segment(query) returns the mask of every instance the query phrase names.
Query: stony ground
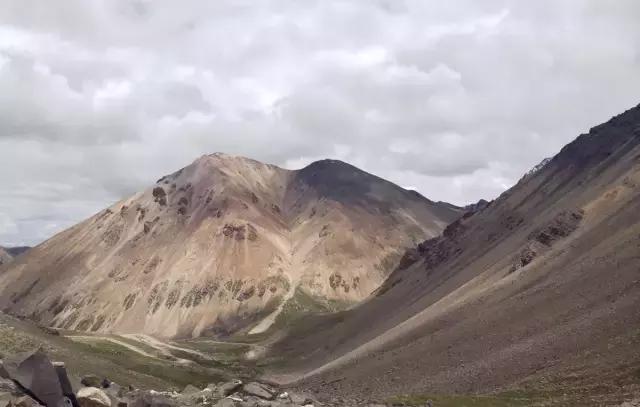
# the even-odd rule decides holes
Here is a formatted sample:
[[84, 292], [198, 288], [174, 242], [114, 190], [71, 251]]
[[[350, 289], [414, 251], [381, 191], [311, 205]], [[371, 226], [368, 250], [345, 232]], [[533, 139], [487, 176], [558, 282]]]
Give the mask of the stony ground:
[[[171, 406], [271, 406], [276, 407], [313, 405], [318, 406], [423, 406], [430, 404], [434, 406], [502, 407], [511, 406], [559, 406], [582, 405], [580, 395], [570, 390], [565, 383], [545, 383], [546, 392], [534, 391], [525, 384], [519, 389], [479, 395], [404, 394], [382, 399], [363, 396], [349, 397], [309, 388], [279, 385], [265, 378], [270, 365], [278, 361], [246, 356], [263, 354], [264, 350], [259, 343], [235, 342], [222, 342], [207, 338], [191, 340], [164, 341], [146, 336], [132, 335], [94, 335], [83, 333], [57, 331], [37, 326], [30, 322], [0, 314], [0, 359], [12, 359], [21, 352], [41, 349], [53, 361], [64, 362], [74, 394], [85, 397], [87, 403], [82, 407]], [[29, 403], [23, 392], [5, 379], [0, 382], [0, 407], [7, 405], [26, 407], [38, 405]], [[621, 405], [605, 399], [594, 400], [589, 405]], [[639, 402], [629, 397], [623, 407], [637, 407]]]

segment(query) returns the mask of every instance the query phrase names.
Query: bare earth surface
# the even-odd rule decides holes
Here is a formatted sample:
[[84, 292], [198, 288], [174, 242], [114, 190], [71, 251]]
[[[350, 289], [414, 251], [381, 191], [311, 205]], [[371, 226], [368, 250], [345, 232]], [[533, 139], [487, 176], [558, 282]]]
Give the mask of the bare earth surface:
[[399, 395], [500, 393], [512, 391], [564, 405], [616, 405], [637, 395], [640, 388], [640, 206], [640, 107], [636, 107], [579, 137], [537, 171], [530, 174], [484, 209], [468, 214], [445, 229], [443, 236], [427, 241], [406, 256], [410, 266], [397, 268], [379, 290], [361, 305], [340, 314], [320, 316], [291, 328], [290, 334], [274, 346], [272, 355], [281, 359], [283, 365], [272, 370], [272, 377], [284, 381], [302, 377], [295, 385], [332, 397], [341, 396], [359, 399], [385, 399]]
[[199, 158], [191, 165], [161, 179], [152, 187], [118, 203], [36, 247], [0, 269], [0, 309], [31, 318], [44, 324], [71, 330], [184, 338], [205, 335], [225, 336], [239, 331], [260, 334], [269, 329], [296, 293], [303, 292], [317, 304], [328, 309], [345, 308], [366, 297], [379, 286], [398, 263], [405, 250], [426, 238], [437, 236], [447, 224], [461, 215], [459, 210], [447, 204], [436, 203], [342, 162], [330, 160], [319, 161], [297, 171], [291, 171], [245, 158], [214, 154]]
[[[583, 134], [491, 203], [472, 204], [464, 215], [446, 204], [436, 204], [338, 161], [322, 161], [292, 172], [244, 159], [220, 155], [202, 157], [189, 167], [162, 179], [153, 188], [117, 204], [0, 268], [0, 306], [29, 320], [0, 314], [0, 356], [40, 345], [79, 374], [89, 370], [147, 387], [170, 388], [238, 377], [276, 382], [293, 392], [307, 392], [329, 406], [358, 406], [371, 404], [457, 406], [634, 406], [640, 394], [640, 105]], [[38, 327], [36, 323], [71, 329], [60, 332]], [[226, 335], [230, 342], [219, 341], [214, 335]]]

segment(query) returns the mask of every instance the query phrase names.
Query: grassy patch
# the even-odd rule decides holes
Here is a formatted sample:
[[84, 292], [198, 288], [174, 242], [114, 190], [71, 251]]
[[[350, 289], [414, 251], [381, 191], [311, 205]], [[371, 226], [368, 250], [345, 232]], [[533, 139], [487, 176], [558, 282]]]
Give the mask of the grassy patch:
[[[110, 379], [122, 385], [132, 385], [139, 388], [147, 389], [166, 390], [172, 388], [180, 388], [189, 383], [202, 386], [237, 375], [230, 369], [217, 369], [212, 365], [198, 360], [185, 364], [163, 358], [157, 351], [137, 341], [114, 337], [141, 348], [153, 355], [158, 354], [159, 358], [145, 356], [118, 344], [97, 337], [85, 342], [76, 341], [61, 335], [57, 336], [48, 334], [29, 321], [19, 319], [0, 313], [0, 359], [13, 356], [18, 353], [32, 351], [42, 347], [52, 360], [65, 362], [70, 375], [78, 377], [88, 374], [96, 374]], [[193, 360], [194, 356], [190, 355], [187, 359]]]
[[245, 354], [252, 349], [251, 345], [245, 344], [228, 343], [202, 338], [197, 339], [174, 341], [175, 345], [185, 348], [198, 351], [212, 359], [207, 359], [192, 353], [173, 349], [169, 349], [172, 355], [186, 359], [192, 360], [204, 366], [221, 368], [237, 377], [247, 378], [254, 377], [261, 373], [261, 369], [257, 368], [254, 362], [246, 360]]
[[188, 366], [178, 365], [153, 358], [147, 357], [118, 344], [105, 340], [97, 340], [87, 343], [77, 343], [78, 348], [87, 352], [108, 360], [119, 365], [127, 370], [143, 375], [151, 376], [171, 384], [181, 387], [187, 384], [192, 384], [198, 386], [205, 386], [209, 383], [223, 380], [227, 377], [220, 372], [214, 371], [203, 366], [198, 365]]
[[275, 320], [274, 327], [279, 328], [284, 328], [312, 314], [333, 313], [348, 308], [350, 304], [342, 301], [334, 300], [327, 300], [310, 295], [299, 286], [292, 297], [284, 306], [282, 311]]
[[160, 352], [154, 347], [148, 344], [143, 341], [132, 339], [128, 337], [117, 335], [108, 335], [117, 340], [131, 345], [142, 350], [147, 353], [154, 355], [158, 355], [158, 357], [162, 357], [162, 353]]

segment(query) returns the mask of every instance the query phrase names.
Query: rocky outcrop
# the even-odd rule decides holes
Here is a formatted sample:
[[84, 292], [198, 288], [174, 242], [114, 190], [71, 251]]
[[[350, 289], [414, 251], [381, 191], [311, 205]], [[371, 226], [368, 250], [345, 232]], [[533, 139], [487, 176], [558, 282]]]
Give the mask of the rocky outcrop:
[[465, 213], [470, 212], [474, 213], [480, 211], [484, 209], [490, 205], [490, 202], [484, 199], [480, 199], [478, 202], [471, 204], [467, 205], [463, 208]]
[[565, 210], [560, 212], [550, 221], [530, 233], [524, 246], [514, 259], [514, 260], [509, 272], [513, 272], [526, 266], [541, 254], [549, 250], [556, 242], [569, 236], [577, 229], [584, 216], [584, 210], [579, 210], [569, 211]]

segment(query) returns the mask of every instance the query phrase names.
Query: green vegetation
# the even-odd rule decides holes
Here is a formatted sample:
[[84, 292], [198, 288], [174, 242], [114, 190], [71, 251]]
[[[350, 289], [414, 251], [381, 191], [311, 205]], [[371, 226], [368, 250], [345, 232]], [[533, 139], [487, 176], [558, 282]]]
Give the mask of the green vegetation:
[[275, 320], [274, 328], [284, 328], [304, 317], [307, 317], [312, 314], [318, 314], [341, 311], [347, 308], [352, 304], [336, 300], [327, 300], [310, 295], [302, 288], [298, 286], [293, 296], [284, 306], [282, 311]]
[[163, 381], [179, 387], [183, 387], [190, 384], [203, 387], [210, 383], [224, 380], [227, 376], [220, 371], [214, 371], [198, 364], [183, 366], [168, 361], [148, 357], [127, 348], [121, 345], [105, 340], [97, 339], [89, 343], [76, 343], [77, 350], [78, 349], [110, 361], [119, 365], [127, 370], [148, 376], [152, 376]]
[[242, 359], [247, 352], [251, 349], [251, 345], [247, 344], [227, 343], [204, 338], [175, 341], [173, 342], [178, 346], [194, 350], [210, 355], [217, 361], [222, 364], [228, 364]]
[[[64, 331], [59, 336], [49, 334], [29, 321], [17, 319], [0, 313], [0, 359], [41, 348], [46, 352], [52, 360], [65, 362], [71, 375], [78, 377], [88, 374], [98, 374], [123, 385], [132, 385], [139, 388], [160, 390], [179, 389], [188, 384], [204, 387], [208, 384], [229, 379], [233, 377], [250, 378], [258, 374], [259, 370], [251, 364], [244, 361], [244, 354], [251, 348], [247, 345], [228, 344], [201, 339], [174, 342], [176, 346], [199, 351], [202, 355], [168, 347], [160, 350], [145, 342], [122, 336], [82, 333], [81, 337], [73, 338], [80, 333]], [[140, 350], [130, 349], [125, 345], [130, 345]], [[110, 340], [116, 340], [122, 343], [115, 343]]]

